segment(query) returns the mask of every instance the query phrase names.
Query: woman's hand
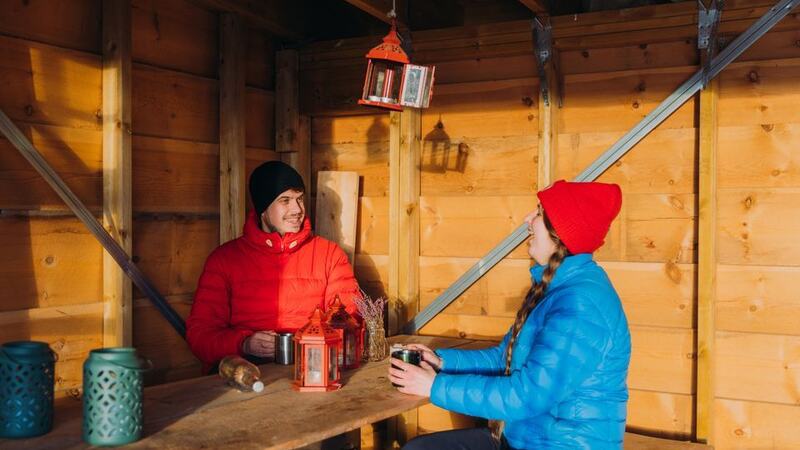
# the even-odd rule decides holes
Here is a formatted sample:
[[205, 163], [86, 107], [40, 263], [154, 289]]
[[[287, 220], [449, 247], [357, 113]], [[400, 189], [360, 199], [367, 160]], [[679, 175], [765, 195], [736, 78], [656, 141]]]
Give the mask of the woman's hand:
[[420, 344], [407, 344], [403, 348], [414, 350], [421, 352], [422, 360], [428, 363], [437, 372], [441, 370], [442, 362], [441, 358], [432, 350], [428, 347], [424, 345]]
[[399, 385], [397, 389], [403, 393], [426, 397], [430, 397], [431, 390], [433, 382], [436, 376], [436, 372], [429, 363], [423, 361], [419, 367], [395, 358], [390, 358], [389, 378], [392, 383]]

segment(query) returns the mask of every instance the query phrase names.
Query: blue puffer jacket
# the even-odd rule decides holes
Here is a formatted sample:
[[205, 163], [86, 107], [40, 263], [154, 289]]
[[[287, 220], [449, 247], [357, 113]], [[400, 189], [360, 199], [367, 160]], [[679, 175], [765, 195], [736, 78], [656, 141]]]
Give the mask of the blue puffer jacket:
[[[628, 396], [626, 380], [630, 357], [630, 336], [627, 321], [619, 299], [605, 272], [592, 259], [591, 254], [579, 254], [566, 258], [556, 272], [543, 298], [530, 314], [518, 335], [513, 353], [510, 376], [504, 376], [505, 352], [510, 332], [498, 346], [482, 350], [438, 350], [444, 365], [432, 384], [431, 403], [446, 409], [469, 415], [506, 421], [504, 435], [512, 447], [520, 449], [622, 449]], [[533, 278], [540, 281], [545, 266], [531, 268]]]

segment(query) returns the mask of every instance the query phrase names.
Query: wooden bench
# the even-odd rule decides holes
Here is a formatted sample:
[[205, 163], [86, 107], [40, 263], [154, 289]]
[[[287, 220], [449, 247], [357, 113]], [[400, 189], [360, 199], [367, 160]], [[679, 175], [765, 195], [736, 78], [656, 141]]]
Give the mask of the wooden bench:
[[714, 448], [712, 446], [689, 442], [657, 438], [631, 433], [626, 433], [624, 440], [624, 450], [709, 450]]

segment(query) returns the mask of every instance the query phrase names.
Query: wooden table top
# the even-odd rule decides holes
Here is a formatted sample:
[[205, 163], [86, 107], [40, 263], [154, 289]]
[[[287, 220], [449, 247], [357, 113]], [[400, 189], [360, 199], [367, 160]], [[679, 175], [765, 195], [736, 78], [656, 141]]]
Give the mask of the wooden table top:
[[[240, 392], [229, 387], [217, 376], [208, 376], [146, 388], [144, 392], [143, 418], [144, 422], [143, 438], [125, 448], [148, 448], [171, 449], [185, 448], [290, 449], [309, 444], [391, 417], [428, 403], [429, 399], [399, 393], [387, 379], [388, 359], [381, 362], [367, 363], [358, 369], [343, 372], [343, 386], [341, 390], [324, 393], [298, 393], [291, 388], [293, 366], [269, 365], [261, 366], [265, 389], [260, 393]], [[23, 440], [0, 440], [0, 449], [22, 448], [47, 449], [89, 448], [81, 439], [82, 403], [73, 399], [61, 399], [56, 404], [54, 429], [44, 436]], [[419, 342], [434, 348], [479, 348], [489, 346], [492, 342], [425, 336], [397, 336], [390, 339], [390, 343]]]

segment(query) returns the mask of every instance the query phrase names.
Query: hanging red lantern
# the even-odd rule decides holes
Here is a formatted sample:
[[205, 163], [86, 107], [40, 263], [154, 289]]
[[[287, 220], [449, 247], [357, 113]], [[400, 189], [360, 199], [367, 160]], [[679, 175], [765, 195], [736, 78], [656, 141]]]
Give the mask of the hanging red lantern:
[[339, 365], [342, 369], [346, 370], [358, 368], [360, 364], [361, 356], [363, 352], [363, 331], [361, 326], [357, 320], [346, 310], [345, 306], [341, 301], [337, 294], [331, 303], [327, 323], [338, 332], [342, 340], [343, 351], [339, 356]]
[[362, 98], [358, 102], [359, 104], [401, 111], [400, 99], [403, 71], [405, 65], [409, 63], [408, 57], [401, 47], [401, 42], [396, 30], [396, 20], [392, 18], [392, 23], [390, 31], [383, 39], [382, 43], [370, 50], [366, 56], [368, 62]]
[[305, 392], [315, 392], [336, 390], [341, 387], [341, 377], [339, 365], [339, 356], [342, 351], [342, 340], [339, 333], [325, 322], [323, 312], [319, 307], [312, 314], [308, 323], [298, 330], [295, 335], [295, 374], [293, 388], [298, 391]]

